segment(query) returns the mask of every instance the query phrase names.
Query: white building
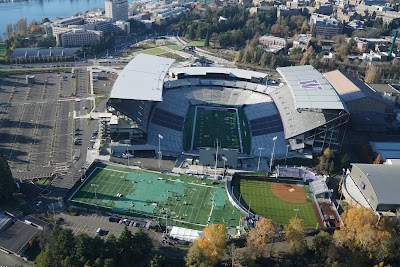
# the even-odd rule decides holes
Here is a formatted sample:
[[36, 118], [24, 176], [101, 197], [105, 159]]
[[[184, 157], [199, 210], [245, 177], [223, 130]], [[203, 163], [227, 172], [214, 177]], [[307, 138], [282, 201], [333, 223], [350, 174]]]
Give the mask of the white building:
[[126, 0], [106, 0], [105, 3], [105, 17], [110, 18], [114, 21], [127, 21], [128, 19], [128, 1]]
[[56, 36], [57, 45], [59, 46], [68, 47], [76, 47], [92, 45], [100, 41], [103, 36], [103, 32], [101, 31], [95, 31], [79, 28], [77, 29], [71, 29], [70, 31], [62, 33]]

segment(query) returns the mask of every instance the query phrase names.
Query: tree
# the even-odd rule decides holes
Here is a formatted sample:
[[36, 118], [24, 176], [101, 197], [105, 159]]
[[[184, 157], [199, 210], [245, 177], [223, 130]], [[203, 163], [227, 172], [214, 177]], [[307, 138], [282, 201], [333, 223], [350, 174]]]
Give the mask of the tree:
[[150, 260], [149, 267], [162, 267], [165, 263], [165, 257], [161, 255], [158, 254], [156, 255]]
[[381, 164], [381, 156], [379, 153], [374, 160], [373, 163], [374, 164]]
[[199, 241], [195, 240], [189, 249], [188, 252], [185, 257], [186, 266], [191, 267], [205, 267], [209, 266], [209, 264], [204, 252], [199, 246]]
[[277, 236], [277, 230], [272, 220], [264, 218], [259, 220], [254, 228], [251, 228], [248, 234], [246, 245], [247, 248], [254, 258], [263, 257], [266, 251], [268, 242], [274, 241]]
[[304, 222], [302, 219], [296, 218], [292, 218], [287, 225], [284, 226], [285, 237], [289, 245], [289, 252], [292, 254], [296, 254], [300, 255], [304, 253], [305, 252], [307, 248], [307, 243], [306, 245], [304, 230], [305, 232]]
[[334, 167], [334, 160], [335, 156], [333, 151], [331, 149], [327, 148], [323, 151], [323, 154], [318, 158], [319, 160], [319, 162], [317, 166], [316, 167], [317, 170], [324, 174], [329, 174], [333, 171]]
[[372, 210], [361, 207], [362, 208], [351, 208], [347, 210], [342, 214], [342, 218], [344, 225], [334, 233], [333, 237], [336, 244], [347, 248], [354, 252], [364, 253], [367, 257], [381, 261], [395, 253], [394, 246], [395, 239], [392, 231], [394, 227], [391, 220], [385, 219], [380, 219]]
[[227, 248], [226, 253], [227, 257], [229, 260], [229, 262], [227, 262], [228, 266], [235, 267], [243, 267], [243, 263], [245, 259], [245, 256], [240, 249], [236, 247], [234, 243], [231, 243]]
[[382, 76], [382, 70], [376, 64], [372, 63], [373, 64], [369, 65], [366, 71], [365, 76], [365, 82], [368, 83], [380, 83]]
[[204, 44], [207, 48], [209, 46], [210, 42], [210, 34], [208, 30], [207, 33], [205, 40], [205, 44]]
[[226, 229], [225, 225], [221, 224], [213, 224], [203, 229], [203, 237], [198, 239], [198, 246], [203, 252], [210, 265], [213, 266], [217, 264], [220, 256], [222, 255], [224, 250], [226, 246]]
[[1, 156], [0, 157], [0, 203], [4, 203], [12, 199], [13, 193], [14, 193], [16, 188], [14, 182], [10, 168], [6, 160]]

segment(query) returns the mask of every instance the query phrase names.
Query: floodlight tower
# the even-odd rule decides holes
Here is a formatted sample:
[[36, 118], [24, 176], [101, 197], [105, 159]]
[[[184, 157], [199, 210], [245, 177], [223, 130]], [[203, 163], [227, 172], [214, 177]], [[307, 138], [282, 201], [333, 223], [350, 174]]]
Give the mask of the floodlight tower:
[[217, 137], [216, 139], [216, 148], [215, 163], [215, 178], [213, 179], [217, 180], [217, 169], [218, 157], [219, 141]]
[[263, 149], [266, 149], [262, 147], [257, 148], [259, 149], [259, 155], [257, 169], [257, 173], [259, 170], [260, 166], [261, 154]]
[[161, 139], [163, 139], [163, 136], [160, 134], [158, 134], [158, 141], [159, 139], [158, 146], [159, 144], [158, 149], [158, 157], [159, 161], [158, 162], [158, 166], [161, 172], [162, 157], [161, 146], [160, 147], [161, 143]]
[[222, 156], [222, 159], [224, 163], [223, 168], [223, 178], [225, 178], [225, 170], [227, 158], [224, 156]]
[[98, 209], [97, 194], [97, 188], [100, 186], [97, 184], [92, 183], [91, 186], [92, 187], [96, 188], [95, 189], [95, 193], [96, 205], [97, 211]]
[[273, 149], [271, 154], [270, 165], [269, 171], [271, 172], [272, 171], [272, 167], [274, 158], [276, 141], [277, 140], [277, 136], [276, 135], [273, 139]]

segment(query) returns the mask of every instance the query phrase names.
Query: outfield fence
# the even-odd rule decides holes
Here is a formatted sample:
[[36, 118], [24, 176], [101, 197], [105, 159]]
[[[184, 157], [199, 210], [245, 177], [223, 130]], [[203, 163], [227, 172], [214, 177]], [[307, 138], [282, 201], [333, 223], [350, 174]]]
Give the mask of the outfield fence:
[[246, 209], [245, 208], [237, 199], [235, 195], [234, 196], [233, 187], [231, 181], [232, 180], [227, 180], [226, 183], [225, 188], [227, 193], [228, 199], [232, 205], [245, 215], [252, 214], [250, 215], [254, 215], [252, 212]]

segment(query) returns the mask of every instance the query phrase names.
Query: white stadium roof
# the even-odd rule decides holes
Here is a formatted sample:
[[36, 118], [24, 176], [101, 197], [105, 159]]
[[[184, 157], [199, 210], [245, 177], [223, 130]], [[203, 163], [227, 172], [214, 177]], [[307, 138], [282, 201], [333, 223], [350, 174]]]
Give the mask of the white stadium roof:
[[125, 66], [115, 82], [111, 92], [110, 98], [119, 99], [154, 101], [162, 101], [162, 95], [164, 79], [170, 67], [174, 61], [174, 59], [164, 58], [161, 57], [143, 54], [139, 54]]
[[185, 68], [171, 68], [169, 73], [173, 73], [177, 75], [179, 74], [183, 74], [189, 76], [202, 75], [206, 76], [205, 75], [213, 73], [218, 74], [225, 74], [230, 76], [233, 77], [241, 78], [250, 80], [252, 78], [265, 78], [268, 74], [249, 70], [238, 69], [232, 68], [207, 67], [187, 67]]
[[341, 110], [345, 109], [343, 104], [336, 91], [323, 75], [310, 65], [305, 65], [303, 66], [297, 66], [277, 68], [277, 70], [285, 80], [289, 87], [293, 96], [296, 109], [330, 109]]

